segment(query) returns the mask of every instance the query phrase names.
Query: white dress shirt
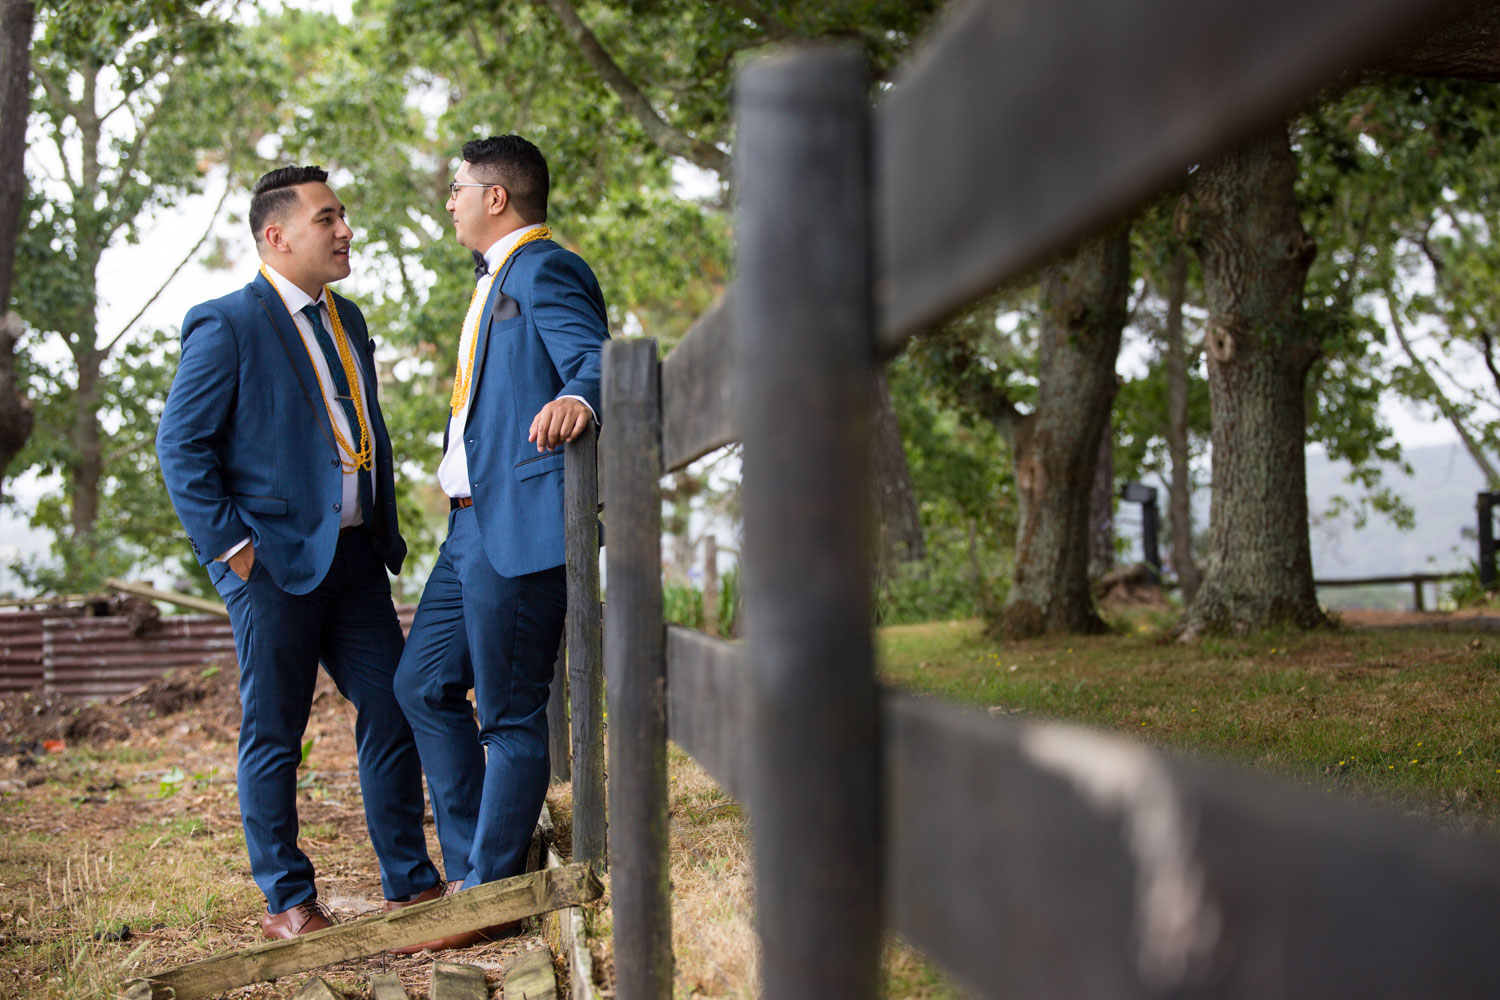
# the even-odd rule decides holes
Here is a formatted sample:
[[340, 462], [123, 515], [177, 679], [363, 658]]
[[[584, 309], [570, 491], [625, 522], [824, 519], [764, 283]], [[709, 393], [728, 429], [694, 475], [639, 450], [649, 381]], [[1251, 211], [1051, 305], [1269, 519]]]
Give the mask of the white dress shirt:
[[[358, 448], [359, 427], [350, 428], [345, 412], [335, 393], [328, 364], [310, 321], [300, 310], [316, 301], [320, 308], [320, 316], [325, 330], [332, 336], [332, 327], [325, 287], [315, 300], [267, 264], [266, 271], [273, 286], [281, 295], [315, 369], [326, 409], [338, 430], [353, 447]], [[361, 524], [362, 520], [359, 501], [357, 471], [348, 468], [354, 458], [339, 444], [339, 453], [345, 464], [340, 511], [340, 528]], [[367, 387], [358, 357], [355, 353], [355, 376], [359, 389], [359, 404], [366, 426], [370, 425]], [[219, 556], [219, 560], [226, 560], [250, 542], [248, 536]], [[374, 501], [375, 479], [372, 467], [371, 474], [371, 494]]]
[[[476, 327], [501, 263], [521, 239], [529, 233], [543, 228], [540, 224], [520, 228], [501, 238], [484, 253], [488, 273], [477, 278], [476, 290], [465, 317], [460, 339], [458, 357], [462, 363], [467, 363], [476, 332]], [[470, 378], [469, 395], [460, 409], [451, 414], [448, 432], [448, 444], [437, 471], [438, 483], [446, 495], [453, 499], [471, 497], [471, 487], [463, 436], [475, 382]], [[565, 395], [558, 398], [574, 398], [582, 402], [596, 422], [597, 415], [587, 401], [576, 395]]]

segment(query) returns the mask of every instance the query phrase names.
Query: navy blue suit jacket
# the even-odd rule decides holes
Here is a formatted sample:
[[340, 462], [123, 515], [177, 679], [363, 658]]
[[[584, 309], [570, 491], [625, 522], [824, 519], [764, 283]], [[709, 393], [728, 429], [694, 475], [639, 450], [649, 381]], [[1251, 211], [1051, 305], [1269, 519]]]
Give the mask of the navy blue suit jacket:
[[550, 240], [539, 240], [519, 247], [490, 288], [476, 350], [470, 408], [463, 433], [471, 490], [484, 550], [496, 572], [508, 578], [541, 571], [564, 564], [563, 446], [541, 454], [527, 438], [533, 418], [543, 406], [564, 394], [586, 399], [596, 414], [601, 414], [601, 350], [609, 336], [604, 299], [593, 272], [581, 258]]
[[[250, 537], [259, 563], [279, 588], [294, 595], [311, 592], [327, 574], [337, 544], [343, 484], [341, 461], [316, 371], [283, 301], [263, 275], [234, 293], [193, 307], [183, 322], [181, 358], [157, 432], [157, 455], [169, 495], [200, 563], [208, 566], [216, 584], [228, 567], [212, 561], [243, 538]], [[372, 343], [362, 314], [348, 299], [332, 295], [361, 372], [373, 441], [376, 514], [370, 527], [376, 552], [392, 573], [398, 572], [407, 548], [398, 531], [391, 446], [377, 397]]]

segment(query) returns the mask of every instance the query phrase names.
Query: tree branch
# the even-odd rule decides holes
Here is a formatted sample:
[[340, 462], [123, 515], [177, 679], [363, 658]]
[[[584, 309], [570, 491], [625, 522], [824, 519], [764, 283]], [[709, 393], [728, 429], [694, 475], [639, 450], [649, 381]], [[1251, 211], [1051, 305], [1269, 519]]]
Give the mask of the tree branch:
[[1428, 372], [1425, 364], [1416, 354], [1405, 333], [1393, 292], [1387, 287], [1385, 294], [1393, 332], [1414, 367], [1425, 381], [1432, 385], [1434, 393], [1433, 401], [1443, 415], [1455, 429], [1465, 447], [1484, 475], [1490, 488], [1500, 487], [1500, 475], [1476, 442], [1463, 422], [1457, 410], [1437, 386], [1435, 381]]
[[170, 74], [164, 83], [158, 99], [147, 115], [141, 122], [125, 155], [120, 164], [116, 188], [110, 200], [112, 210], [117, 208], [147, 139], [159, 117], [162, 109], [170, 98], [171, 93], [179, 77], [175, 72]]
[[635, 117], [655, 144], [670, 155], [681, 157], [705, 169], [714, 171], [726, 179], [729, 175], [731, 162], [728, 155], [713, 144], [691, 136], [671, 126], [655, 109], [646, 97], [603, 47], [597, 38], [583, 22], [570, 0], [542, 0], [562, 24], [564, 30], [594, 71], [619, 98], [628, 111]]
[[1481, 338], [1486, 366], [1492, 376], [1498, 390], [1500, 390], [1500, 371], [1497, 370], [1493, 355], [1493, 348], [1492, 335], [1488, 329], [1480, 328], [1479, 333]]
[[129, 331], [151, 305], [155, 302], [211, 235], [216, 224], [221, 210], [227, 199], [231, 186], [226, 178], [225, 190], [215, 207], [208, 225], [201, 236], [155, 292], [137, 312], [101, 350], [101, 357], [107, 357], [114, 348]]

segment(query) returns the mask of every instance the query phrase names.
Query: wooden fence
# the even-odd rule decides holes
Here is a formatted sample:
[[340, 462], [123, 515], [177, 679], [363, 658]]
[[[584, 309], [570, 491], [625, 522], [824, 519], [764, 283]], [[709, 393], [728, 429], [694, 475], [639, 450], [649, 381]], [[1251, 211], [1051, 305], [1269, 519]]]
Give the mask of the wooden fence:
[[[752, 821], [763, 995], [780, 999], [876, 996], [882, 932], [896, 930], [984, 996], [1500, 996], [1500, 965], [1483, 959], [1500, 924], [1500, 860], [1490, 846], [1438, 837], [1428, 828], [1067, 726], [1020, 723], [878, 689], [874, 674], [866, 439], [869, 371], [912, 335], [1126, 210], [1193, 163], [1274, 117], [1337, 72], [1390, 46], [1445, 6], [1432, 0], [1070, 0], [996, 0], [959, 6], [872, 111], [862, 58], [842, 48], [796, 49], [750, 63], [737, 85], [738, 281], [663, 361], [651, 340], [614, 341], [606, 349], [603, 465], [609, 596], [603, 650], [609, 707], [609, 846], [617, 995], [625, 1000], [672, 996], [665, 742], [671, 737], [746, 805]], [[736, 438], [743, 443], [747, 644], [731, 643], [662, 623], [659, 477]]]

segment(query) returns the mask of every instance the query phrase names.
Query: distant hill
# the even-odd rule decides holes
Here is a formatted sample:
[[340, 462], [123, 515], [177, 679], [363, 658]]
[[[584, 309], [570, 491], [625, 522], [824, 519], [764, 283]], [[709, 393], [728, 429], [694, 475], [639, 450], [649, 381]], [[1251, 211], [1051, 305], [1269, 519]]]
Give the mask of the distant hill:
[[1475, 497], [1485, 486], [1481, 473], [1459, 443], [1406, 449], [1403, 456], [1414, 472], [1409, 477], [1388, 466], [1383, 480], [1415, 510], [1415, 527], [1406, 533], [1396, 528], [1387, 517], [1372, 514], [1358, 530], [1348, 512], [1331, 521], [1321, 518], [1335, 495], [1354, 499], [1361, 489], [1345, 482], [1348, 464], [1331, 462], [1322, 452], [1308, 452], [1307, 468], [1312, 554], [1316, 577], [1373, 576], [1412, 572], [1438, 572], [1465, 569], [1477, 555]]

